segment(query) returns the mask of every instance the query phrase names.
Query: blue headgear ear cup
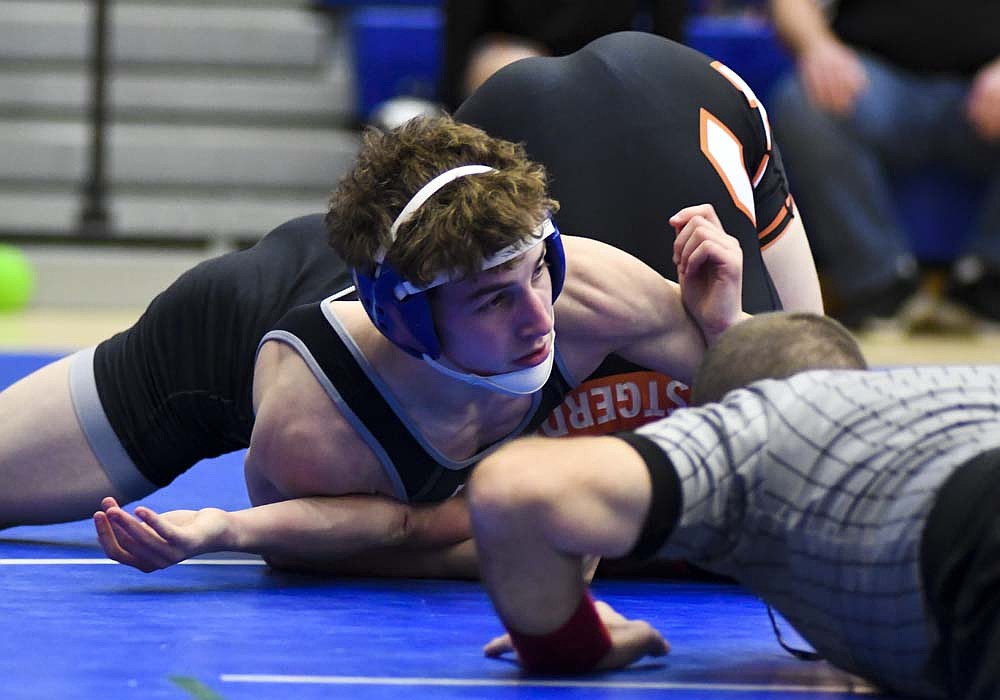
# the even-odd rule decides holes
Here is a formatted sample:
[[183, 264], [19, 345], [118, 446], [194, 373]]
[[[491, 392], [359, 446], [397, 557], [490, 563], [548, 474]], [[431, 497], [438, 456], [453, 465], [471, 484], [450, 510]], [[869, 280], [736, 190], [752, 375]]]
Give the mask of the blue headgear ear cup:
[[553, 231], [545, 241], [546, 248], [545, 259], [549, 270], [552, 292], [552, 302], [555, 302], [562, 290], [565, 281], [566, 269], [565, 252], [558, 227], [552, 222]]
[[440, 346], [434, 324], [427, 291], [414, 294], [398, 299], [396, 289], [404, 280], [390, 264], [382, 263], [376, 267], [375, 276], [370, 276], [357, 270], [354, 271], [356, 290], [364, 308], [377, 329], [389, 340], [408, 353], [419, 358], [425, 354], [436, 359], [440, 354]]

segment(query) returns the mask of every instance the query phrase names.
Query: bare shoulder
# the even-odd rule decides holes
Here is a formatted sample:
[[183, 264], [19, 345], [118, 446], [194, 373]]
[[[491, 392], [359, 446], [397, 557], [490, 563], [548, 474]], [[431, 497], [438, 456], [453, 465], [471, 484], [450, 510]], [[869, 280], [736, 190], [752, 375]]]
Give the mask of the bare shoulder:
[[271, 483], [286, 497], [383, 492], [392, 496], [390, 483], [374, 453], [357, 432], [338, 405], [327, 393], [304, 360], [294, 348], [280, 341], [267, 341], [261, 348], [255, 369], [253, 393], [256, 419], [246, 460], [248, 479], [255, 476]]

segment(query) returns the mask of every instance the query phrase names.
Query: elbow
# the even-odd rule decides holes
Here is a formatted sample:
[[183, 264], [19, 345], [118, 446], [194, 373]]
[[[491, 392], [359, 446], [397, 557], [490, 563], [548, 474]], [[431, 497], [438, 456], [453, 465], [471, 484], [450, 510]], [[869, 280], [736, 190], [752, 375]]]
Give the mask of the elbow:
[[419, 539], [420, 531], [417, 515], [414, 508], [406, 504], [400, 504], [390, 515], [387, 527], [385, 546], [390, 547], [404, 546]]
[[531, 444], [531, 437], [504, 448], [477, 465], [468, 486], [469, 509], [473, 530], [477, 539], [525, 535], [551, 525], [552, 505], [557, 502], [559, 481], [538, 468], [531, 453], [522, 454], [522, 445]]

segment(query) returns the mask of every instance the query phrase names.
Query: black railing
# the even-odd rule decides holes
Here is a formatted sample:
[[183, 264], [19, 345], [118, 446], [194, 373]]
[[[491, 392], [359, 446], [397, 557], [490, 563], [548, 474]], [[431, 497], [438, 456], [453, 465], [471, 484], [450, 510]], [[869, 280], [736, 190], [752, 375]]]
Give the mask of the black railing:
[[112, 223], [108, 208], [106, 162], [108, 50], [110, 29], [109, 24], [109, 2], [105, 0], [93, 0], [91, 21], [90, 94], [88, 109], [88, 119], [90, 130], [88, 154], [82, 189], [83, 200], [80, 214], [79, 235], [84, 238], [104, 238], [110, 236]]

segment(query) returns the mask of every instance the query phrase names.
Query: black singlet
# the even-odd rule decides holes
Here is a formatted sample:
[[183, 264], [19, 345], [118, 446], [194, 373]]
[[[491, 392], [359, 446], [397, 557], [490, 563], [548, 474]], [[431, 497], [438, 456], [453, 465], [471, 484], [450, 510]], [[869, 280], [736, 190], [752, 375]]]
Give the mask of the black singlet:
[[537, 429], [572, 387], [557, 358], [548, 381], [534, 396], [534, 406], [518, 428], [503, 440], [481, 447], [476, 454], [462, 461], [451, 460], [436, 450], [421, 437], [413, 421], [406, 415], [326, 304], [322, 302], [299, 307], [286, 314], [264, 340], [277, 340], [288, 344], [298, 352], [345, 417], [378, 457], [388, 475], [395, 485], [397, 498], [410, 502], [436, 502], [452, 496], [464, 483], [474, 464], [508, 440]]
[[254, 420], [251, 399], [253, 369], [259, 340], [292, 307], [319, 300], [352, 284], [348, 269], [329, 246], [321, 213], [290, 220], [267, 235], [252, 248], [207, 260], [181, 275], [172, 285], [154, 299], [135, 325], [98, 345], [93, 361], [98, 394], [109, 422], [135, 465], [151, 483], [164, 486], [199, 460], [247, 447]]
[[[525, 143], [529, 156], [547, 167], [552, 195], [562, 205], [555, 218], [562, 233], [599, 239], [631, 253], [670, 279], [678, 278], [672, 260], [673, 233], [667, 219], [683, 207], [709, 202], [714, 204], [725, 230], [740, 241], [744, 254], [744, 308], [751, 313], [780, 309], [780, 301], [759, 252], [782, 234], [791, 218], [791, 201], [778, 150], [771, 141], [765, 113], [752, 98], [738, 87], [739, 79], [698, 52], [664, 38], [642, 32], [622, 32], [599, 38], [575, 53], [562, 57], [527, 58], [498, 71], [455, 112], [456, 119], [481, 127], [493, 136]], [[719, 173], [726, 149], [741, 156], [726, 181]], [[744, 192], [743, 207], [732, 192]]]

